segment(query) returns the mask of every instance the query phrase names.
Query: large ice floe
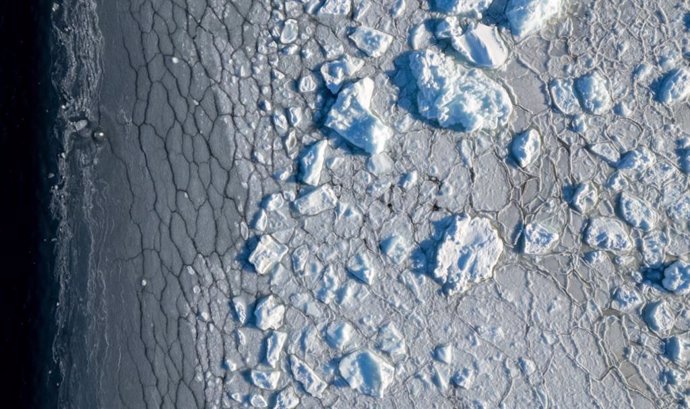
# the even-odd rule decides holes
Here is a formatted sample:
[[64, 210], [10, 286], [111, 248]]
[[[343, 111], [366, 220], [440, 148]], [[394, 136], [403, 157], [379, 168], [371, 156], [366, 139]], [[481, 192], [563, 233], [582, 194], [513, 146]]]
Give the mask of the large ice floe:
[[410, 56], [410, 68], [416, 80], [418, 90], [417, 101], [419, 113], [425, 118], [435, 121], [442, 127], [451, 127], [458, 126], [468, 132], [480, 129], [492, 130], [507, 124], [513, 108], [511, 100], [505, 88], [478, 69], [467, 69], [456, 63], [449, 57], [429, 49], [413, 52]]
[[461, 35], [451, 35], [450, 40], [453, 48], [457, 50], [467, 62], [478, 67], [490, 69], [495, 69], [501, 67], [507, 60], [509, 53], [508, 47], [500, 36], [497, 27], [479, 23], [469, 26]]
[[447, 295], [466, 292], [472, 285], [493, 277], [494, 268], [503, 250], [503, 243], [488, 219], [484, 218], [473, 218], [463, 215], [454, 217], [445, 232], [436, 254], [436, 260], [432, 274], [433, 278], [442, 284]]
[[351, 144], [371, 154], [381, 153], [384, 149], [386, 142], [392, 137], [392, 131], [373, 111], [370, 106], [374, 91], [374, 81], [369, 78], [363, 78], [357, 82], [344, 87], [339, 93], [336, 101], [326, 118], [325, 125], [334, 130]]
[[346, 380], [350, 387], [360, 393], [376, 397], [382, 397], [388, 386], [392, 383], [395, 373], [394, 367], [372, 351], [363, 349], [351, 353], [345, 356], [340, 360], [339, 367], [340, 375]]
[[522, 39], [539, 30], [548, 23], [549, 20], [558, 15], [561, 7], [562, 0], [509, 0], [506, 9], [506, 14], [512, 33], [518, 40]]
[[656, 96], [660, 102], [671, 105], [686, 99], [690, 96], [690, 70], [683, 68], [679, 68], [671, 71], [664, 76], [659, 85]]
[[491, 4], [493, 0], [431, 0], [431, 6], [433, 10], [453, 15], [462, 15], [480, 18], [482, 14]]

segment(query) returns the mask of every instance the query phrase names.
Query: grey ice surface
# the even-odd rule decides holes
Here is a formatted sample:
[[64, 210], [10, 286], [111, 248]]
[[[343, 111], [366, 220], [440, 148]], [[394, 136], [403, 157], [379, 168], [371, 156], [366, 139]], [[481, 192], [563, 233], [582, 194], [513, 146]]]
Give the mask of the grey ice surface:
[[56, 49], [65, 55], [54, 75], [63, 99], [65, 149], [55, 203], [62, 220], [58, 241], [61, 288], [55, 356], [61, 363], [60, 406], [66, 408], [624, 408], [672, 408], [689, 406], [690, 326], [690, 102], [690, 7], [685, 0], [67, 0], [54, 5]]

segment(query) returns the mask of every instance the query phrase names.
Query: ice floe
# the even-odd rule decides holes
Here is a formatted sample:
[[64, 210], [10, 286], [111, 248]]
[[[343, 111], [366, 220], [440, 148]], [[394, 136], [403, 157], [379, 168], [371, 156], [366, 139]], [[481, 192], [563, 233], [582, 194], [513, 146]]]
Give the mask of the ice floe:
[[351, 353], [345, 356], [340, 360], [339, 369], [340, 375], [344, 378], [351, 388], [362, 394], [377, 397], [382, 397], [388, 387], [394, 379], [395, 371], [394, 367], [387, 362], [381, 357], [369, 350], [363, 349]]
[[690, 293], [690, 265], [682, 260], [678, 260], [673, 263], [664, 269], [662, 284], [665, 289], [676, 294], [684, 295]]
[[347, 268], [350, 273], [355, 277], [364, 283], [370, 285], [372, 284], [376, 276], [376, 271], [373, 267], [370, 259], [368, 255], [360, 253], [354, 256], [350, 261]]
[[512, 157], [520, 167], [524, 168], [530, 165], [538, 156], [541, 150], [541, 138], [539, 132], [533, 128], [516, 135], [512, 140], [510, 148]]
[[690, 96], [690, 70], [683, 68], [679, 68], [671, 71], [664, 76], [660, 83], [656, 94], [657, 100], [663, 103], [671, 105], [686, 99]]
[[607, 217], [600, 217], [590, 220], [584, 235], [584, 239], [585, 243], [592, 247], [603, 250], [620, 251], [629, 250], [632, 244], [627, 231], [623, 223], [613, 218]]
[[283, 324], [284, 314], [285, 316], [286, 307], [279, 302], [275, 296], [270, 295], [260, 299], [257, 303], [254, 312], [255, 322], [257, 327], [262, 330], [267, 330], [271, 329], [275, 330], [280, 328]]
[[345, 80], [357, 73], [364, 66], [364, 61], [358, 58], [346, 55], [334, 60], [323, 64], [320, 68], [320, 72], [327, 88], [333, 93], [337, 93], [340, 89]]
[[369, 27], [361, 26], [354, 29], [354, 31], [348, 36], [360, 50], [365, 54], [370, 57], [376, 58], [382, 56], [390, 46], [393, 40], [393, 36], [378, 30]]
[[573, 81], [570, 79], [555, 79], [549, 82], [549, 89], [552, 99], [553, 104], [558, 110], [567, 115], [573, 115], [579, 112], [579, 102], [575, 94]]
[[288, 386], [277, 394], [274, 409], [293, 409], [297, 407], [300, 403], [299, 397], [292, 386]]
[[328, 143], [325, 139], [320, 141], [316, 142], [306, 148], [299, 160], [299, 172], [300, 179], [303, 183], [314, 186], [319, 185], [321, 173], [325, 157], [325, 154]]
[[599, 115], [606, 113], [612, 107], [612, 100], [606, 79], [599, 72], [594, 72], [578, 78], [575, 82], [575, 91], [581, 106], [588, 113]]
[[276, 371], [252, 370], [250, 376], [253, 385], [254, 385], [261, 389], [269, 390], [273, 390], [277, 389], [281, 376], [281, 371]]
[[643, 200], [631, 194], [624, 192], [619, 195], [618, 209], [621, 216], [630, 226], [646, 231], [648, 231], [656, 226], [658, 217], [657, 213]]
[[649, 329], [661, 335], [668, 334], [672, 329], [675, 322], [675, 318], [668, 304], [664, 301], [657, 301], [649, 304], [644, 308], [642, 315], [645, 322], [648, 325]]
[[344, 16], [350, 14], [351, 10], [351, 0], [325, 0], [318, 12], [319, 15], [329, 15]]
[[509, 0], [507, 5], [505, 14], [508, 20], [512, 33], [518, 40], [522, 39], [544, 27], [551, 19], [558, 15], [561, 7], [561, 0]]
[[481, 18], [482, 14], [491, 4], [493, 0], [431, 0], [431, 6], [434, 11], [436, 11], [453, 15], [465, 15], [469, 17]]
[[267, 364], [274, 368], [278, 365], [282, 351], [284, 345], [287, 339], [287, 333], [279, 331], [273, 331], [266, 339], [265, 348], [266, 346], [266, 351], [265, 360]]
[[263, 275], [268, 273], [280, 262], [282, 258], [287, 252], [288, 248], [283, 244], [278, 242], [269, 235], [263, 235], [260, 239], [257, 245], [250, 255], [248, 260], [254, 267], [258, 274]]
[[335, 208], [337, 204], [337, 198], [332, 188], [328, 185], [323, 185], [296, 199], [293, 203], [295, 210], [302, 215], [312, 216], [331, 209]]
[[481, 68], [494, 69], [503, 66], [508, 57], [509, 53], [508, 47], [500, 36], [497, 27], [478, 23], [469, 27], [460, 35], [455, 35], [451, 36], [451, 44], [462, 56], [466, 60], [470, 63]]
[[343, 321], [329, 324], [325, 331], [325, 339], [330, 347], [341, 350], [349, 344], [352, 338], [354, 331], [353, 327], [347, 322]]
[[522, 235], [523, 243], [523, 253], [531, 255], [542, 255], [548, 253], [558, 240], [559, 236], [558, 233], [547, 227], [539, 223], [529, 223], [524, 227]]
[[294, 380], [301, 384], [304, 389], [309, 395], [320, 398], [324, 392], [328, 384], [320, 378], [313, 369], [300, 359], [293, 355], [290, 355], [289, 360], [291, 372]]

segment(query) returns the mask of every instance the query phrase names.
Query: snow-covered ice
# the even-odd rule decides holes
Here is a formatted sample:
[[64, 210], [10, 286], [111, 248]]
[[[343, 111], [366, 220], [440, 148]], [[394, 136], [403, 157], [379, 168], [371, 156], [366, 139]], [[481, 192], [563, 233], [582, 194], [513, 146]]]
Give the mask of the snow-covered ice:
[[451, 364], [453, 359], [453, 348], [451, 344], [443, 344], [437, 346], [434, 351], [434, 357], [440, 362], [447, 364]]
[[540, 223], [530, 223], [525, 226], [522, 233], [523, 243], [523, 253], [531, 255], [542, 255], [548, 253], [558, 241], [559, 237], [558, 233], [552, 229]]
[[360, 50], [369, 57], [376, 58], [381, 56], [385, 53], [392, 43], [393, 39], [391, 35], [369, 27], [361, 26], [354, 29], [354, 30], [349, 37], [357, 47]]
[[367, 349], [362, 349], [351, 353], [340, 359], [339, 368], [340, 375], [344, 378], [351, 388], [363, 394], [376, 397], [382, 397], [388, 387], [393, 381], [395, 374], [395, 368], [382, 357]]
[[432, 274], [433, 278], [442, 283], [447, 294], [463, 293], [469, 289], [471, 285], [488, 279], [493, 276], [493, 270], [503, 250], [503, 243], [498, 234], [487, 218], [471, 218], [467, 216], [455, 216], [445, 232], [442, 241], [437, 250], [436, 261]]
[[340, 321], [328, 325], [325, 331], [325, 339], [330, 347], [341, 350], [347, 346], [350, 342], [354, 333], [354, 328], [348, 322]]
[[355, 277], [364, 283], [370, 285], [372, 284], [376, 276], [376, 271], [373, 266], [369, 256], [363, 253], [358, 253], [352, 258], [348, 264], [347, 268], [350, 273]]
[[553, 103], [558, 110], [567, 115], [573, 115], [579, 112], [579, 102], [574, 90], [574, 82], [570, 79], [555, 79], [549, 82], [549, 89], [552, 100]]
[[287, 339], [287, 333], [279, 331], [272, 331], [270, 335], [266, 338], [266, 342], [265, 346], [266, 352], [265, 360], [268, 365], [275, 368], [278, 365], [284, 345]]
[[354, 75], [365, 65], [363, 60], [349, 55], [345, 55], [335, 60], [323, 64], [320, 69], [320, 72], [327, 88], [333, 93], [337, 93], [341, 88], [342, 84], [350, 77]]
[[328, 185], [323, 185], [297, 198], [293, 203], [295, 209], [300, 215], [313, 216], [336, 207], [338, 199], [332, 188]]
[[274, 409], [293, 409], [297, 407], [300, 403], [299, 397], [292, 386], [288, 386], [277, 394]]
[[676, 294], [683, 295], [690, 293], [690, 265], [684, 261], [680, 260], [677, 260], [664, 269], [662, 284], [665, 289]]
[[408, 256], [410, 246], [407, 240], [403, 235], [395, 234], [386, 238], [381, 242], [380, 247], [383, 253], [396, 264], [401, 264]]
[[599, 72], [595, 72], [582, 76], [575, 80], [575, 91], [581, 106], [586, 112], [597, 115], [601, 115], [607, 112], [611, 107], [613, 102], [608, 87], [608, 82]]
[[508, 48], [500, 35], [496, 26], [490, 26], [479, 23], [469, 27], [460, 35], [451, 36], [451, 44], [462, 56], [466, 60], [470, 63], [481, 68], [494, 69], [503, 66], [507, 59], [509, 54]]
[[310, 366], [300, 359], [293, 355], [290, 355], [289, 362], [292, 375], [295, 381], [299, 382], [308, 394], [317, 398], [321, 397], [327, 387], [327, 383], [322, 380]]
[[274, 371], [256, 370], [256, 369], [251, 371], [250, 375], [252, 383], [256, 386], [261, 389], [269, 390], [273, 390], [277, 389], [281, 376], [281, 371]]
[[539, 30], [543, 27], [553, 18], [558, 15], [561, 8], [561, 4], [562, 0], [509, 0], [505, 13], [509, 23], [512, 32], [515, 37], [520, 40]]
[[300, 179], [303, 183], [314, 186], [319, 186], [321, 174], [325, 157], [325, 154], [328, 143], [326, 140], [321, 140], [307, 147], [299, 159]]
[[592, 247], [603, 250], [616, 251], [622, 251], [629, 250], [632, 244], [628, 232], [623, 223], [616, 219], [608, 217], [599, 217], [591, 220], [588, 225], [584, 234], [584, 239], [585, 243]]
[[512, 141], [510, 148], [512, 157], [520, 167], [524, 168], [530, 165], [538, 156], [541, 150], [541, 137], [538, 131], [533, 128], [515, 135]]
[[351, 13], [351, 0], [325, 0], [323, 4], [319, 10], [318, 9], [318, 14], [323, 15], [328, 15], [345, 16]]
[[255, 322], [257, 327], [262, 330], [271, 330], [269, 329], [277, 330], [283, 325], [283, 321], [286, 309], [286, 307], [280, 303], [274, 295], [270, 295], [260, 299], [257, 303], [254, 312]]
[[661, 81], [656, 94], [656, 97], [660, 102], [671, 105], [687, 99], [690, 94], [690, 70], [683, 68], [679, 68], [671, 71], [665, 75]]
[[394, 323], [387, 323], [379, 329], [376, 346], [379, 350], [388, 354], [394, 359], [406, 355], [406, 343], [403, 335], [397, 328]]
[[662, 300], [650, 303], [643, 309], [643, 319], [650, 329], [656, 333], [662, 335], [668, 334], [673, 328], [675, 321], [675, 317], [668, 304], [668, 303]]
[[618, 208], [622, 218], [631, 226], [640, 229], [644, 231], [648, 231], [652, 229], [656, 226], [658, 217], [657, 214], [647, 202], [633, 195], [626, 192], [622, 192], [619, 197]]
[[513, 108], [512, 102], [505, 88], [478, 69], [466, 69], [452, 61], [451, 58], [430, 49], [413, 52], [410, 56], [410, 68], [416, 80], [418, 89], [417, 102], [419, 113], [425, 118], [435, 121], [442, 127], [460, 126], [467, 132], [483, 129], [492, 130], [507, 124]]
[[432, 9], [435, 11], [453, 15], [465, 15], [469, 17], [481, 18], [482, 14], [491, 4], [493, 0], [430, 0]]
[[579, 184], [575, 187], [570, 200], [570, 205], [576, 210], [581, 213], [585, 213], [596, 205], [598, 201], [598, 192], [592, 183], [585, 182]]
[[282, 258], [287, 252], [288, 248], [283, 244], [278, 242], [269, 235], [263, 235], [260, 239], [256, 247], [249, 256], [248, 260], [254, 267], [257, 273], [263, 275], [268, 273], [280, 262]]
[[334, 130], [342, 137], [352, 144], [371, 154], [375, 154], [383, 152], [386, 143], [392, 136], [392, 131], [373, 111], [370, 106], [374, 91], [374, 81], [369, 78], [364, 78], [345, 87], [339, 92], [336, 103], [331, 108], [324, 125]]

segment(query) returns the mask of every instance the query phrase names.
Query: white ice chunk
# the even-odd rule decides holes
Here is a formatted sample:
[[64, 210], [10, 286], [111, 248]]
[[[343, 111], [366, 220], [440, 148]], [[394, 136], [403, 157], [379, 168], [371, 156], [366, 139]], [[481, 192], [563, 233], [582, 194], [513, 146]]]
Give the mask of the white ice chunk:
[[279, 331], [273, 331], [266, 339], [266, 353], [265, 360], [268, 365], [275, 368], [280, 360], [281, 353], [283, 349], [285, 343], [287, 339], [287, 333]]
[[561, 0], [509, 0], [505, 13], [514, 36], [519, 40], [539, 30], [547, 24], [547, 22], [558, 14], [561, 7]]
[[351, 0], [325, 0], [318, 12], [319, 15], [335, 15], [342, 16], [350, 14], [351, 8]]
[[434, 357], [440, 362], [447, 364], [451, 364], [453, 357], [453, 348], [451, 344], [444, 344], [437, 346], [434, 352]]
[[285, 21], [281, 34], [280, 41], [284, 44], [288, 44], [294, 42], [297, 38], [299, 33], [299, 29], [297, 21], [293, 19], [289, 19]]
[[466, 367], [457, 371], [453, 376], [451, 380], [453, 384], [464, 389], [469, 390], [474, 383], [476, 375], [476, 371], [472, 368]]
[[655, 227], [657, 222], [658, 216], [656, 212], [643, 200], [628, 193], [622, 192], [619, 198], [619, 211], [622, 218], [631, 226], [640, 229], [644, 231], [648, 231]]
[[476, 66], [484, 68], [493, 69], [499, 68], [504, 64], [508, 57], [509, 51], [503, 40], [500, 36], [497, 27], [479, 23], [468, 28], [462, 35], [451, 37], [451, 44], [467, 61]]
[[611, 108], [612, 104], [612, 100], [608, 88], [606, 79], [599, 72], [595, 72], [578, 78], [575, 82], [575, 90], [581, 106], [586, 112], [597, 115], [603, 114]]
[[482, 14], [491, 4], [493, 0], [431, 0], [432, 4], [432, 10], [440, 12], [455, 15], [466, 15], [470, 17], [481, 18]]
[[341, 376], [346, 380], [350, 387], [360, 393], [371, 396], [378, 397], [382, 397], [390, 384], [392, 383], [395, 373], [394, 367], [387, 362], [381, 357], [369, 350], [363, 349], [354, 352], [342, 358], [339, 364], [339, 371]]
[[281, 373], [280, 371], [272, 371], [256, 370], [252, 370], [250, 375], [253, 386], [254, 385], [261, 389], [269, 390], [273, 390], [277, 389], [279, 381], [280, 381]]
[[643, 300], [640, 295], [635, 289], [629, 286], [625, 285], [615, 289], [613, 293], [612, 307], [620, 311], [626, 312], [631, 310], [635, 308], [641, 304]]
[[522, 235], [524, 242], [523, 253], [531, 255], [542, 255], [548, 253], [558, 240], [559, 236], [558, 233], [547, 227], [539, 223], [529, 223], [524, 228]]
[[386, 174], [392, 170], [393, 166], [393, 160], [385, 153], [381, 153], [370, 156], [367, 161], [367, 170], [371, 173], [375, 175], [382, 175]]
[[284, 315], [286, 310], [285, 306], [279, 303], [276, 297], [272, 295], [270, 295], [260, 299], [257, 303], [254, 313], [255, 321], [257, 327], [262, 330], [267, 330], [271, 329], [275, 330], [280, 328], [283, 324]]
[[620, 153], [612, 144], [608, 143], [599, 143], [588, 146], [588, 150], [590, 151], [604, 160], [609, 164], [615, 166], [619, 162], [620, 158]]
[[598, 201], [598, 193], [596, 188], [589, 182], [578, 184], [570, 199], [570, 206], [581, 213], [585, 213], [596, 205]]
[[361, 26], [356, 28], [349, 36], [349, 37], [360, 50], [370, 57], [377, 58], [384, 54], [392, 43], [393, 39], [391, 35], [369, 27]]
[[683, 364], [687, 363], [690, 353], [690, 342], [686, 338], [678, 336], [673, 336], [666, 340], [665, 345], [665, 355], [674, 362], [678, 364]]
[[315, 397], [320, 398], [328, 385], [316, 374], [316, 372], [304, 362], [292, 354], [289, 359], [291, 372], [295, 381], [299, 382], [307, 393]]
[[641, 146], [624, 154], [616, 167], [620, 170], [628, 170], [636, 172], [643, 172], [656, 163], [656, 158], [653, 152], [651, 152], [648, 148]]
[[690, 293], [690, 264], [680, 260], [678, 260], [665, 268], [662, 283], [663, 287], [669, 291], [680, 295], [684, 295]]
[[404, 337], [392, 322], [381, 327], [378, 334], [377, 345], [376, 345], [378, 349], [389, 354], [394, 359], [404, 356], [406, 353], [406, 345]]
[[246, 297], [242, 296], [237, 296], [232, 298], [232, 304], [234, 312], [240, 324], [244, 325], [247, 322], [249, 306], [249, 302]]
[[410, 68], [416, 79], [418, 89], [417, 100], [420, 114], [427, 119], [437, 121], [440, 126], [445, 127], [459, 126], [468, 132], [480, 129], [492, 130], [507, 124], [513, 108], [512, 103], [506, 90], [499, 84], [477, 69], [468, 70], [454, 63], [451, 58], [431, 50], [427, 50], [413, 52], [410, 57]]
[[573, 81], [569, 79], [554, 79], [549, 84], [549, 88], [553, 103], [558, 110], [567, 115], [575, 115], [579, 110], [579, 102], [575, 94]]
[[299, 405], [300, 401], [299, 397], [292, 386], [289, 386], [277, 394], [274, 409], [294, 409]]
[[399, 234], [395, 234], [385, 239], [381, 242], [380, 247], [384, 254], [389, 258], [396, 264], [400, 264], [407, 258], [409, 250], [409, 243], [403, 236]]
[[649, 328], [656, 333], [663, 335], [668, 334], [672, 329], [675, 323], [675, 318], [668, 304], [663, 301], [659, 301], [648, 304], [644, 309], [643, 318]]
[[332, 302], [335, 297], [340, 282], [337, 275], [334, 267], [330, 265], [324, 269], [322, 274], [320, 282], [315, 294], [316, 298], [323, 303], [328, 304]]
[[261, 395], [257, 394], [252, 394], [249, 400], [250, 405], [255, 408], [264, 408], [268, 407], [268, 404], [265, 398]]
[[318, 185], [320, 181], [320, 177], [324, 162], [326, 149], [328, 144], [327, 140], [322, 140], [313, 144], [306, 148], [299, 161], [300, 179], [303, 183], [314, 186]]
[[341, 350], [348, 345], [352, 338], [354, 331], [353, 327], [347, 322], [342, 321], [340, 322], [332, 323], [326, 328], [325, 333], [325, 339], [329, 346], [333, 348]]
[[406, 0], [394, 0], [392, 5], [389, 10], [391, 17], [395, 18], [401, 16], [403, 13], [405, 9], [406, 5]]
[[660, 102], [671, 105], [686, 99], [690, 96], [690, 71], [686, 67], [673, 70], [664, 76], [658, 88], [656, 96]]
[[256, 247], [249, 256], [248, 261], [252, 264], [259, 275], [263, 275], [269, 273], [281, 260], [288, 250], [284, 244], [278, 242], [269, 235], [263, 235], [260, 239]]
[[376, 271], [373, 267], [371, 262], [369, 258], [366, 254], [359, 253], [352, 258], [348, 264], [348, 271], [355, 277], [366, 284], [371, 285], [376, 277]]
[[619, 221], [613, 218], [605, 217], [600, 217], [591, 220], [584, 234], [584, 239], [585, 243], [592, 247], [604, 250], [617, 251], [629, 250], [632, 244], [625, 226]]
[[513, 139], [511, 145], [511, 154], [518, 165], [523, 168], [529, 166], [538, 156], [541, 150], [541, 138], [539, 132], [533, 128], [518, 134]]
[[365, 62], [361, 59], [346, 55], [335, 60], [323, 64], [320, 69], [321, 74], [328, 89], [333, 93], [337, 93], [340, 89], [342, 84], [345, 80], [358, 72], [363, 66]]
[[462, 293], [468, 290], [471, 284], [476, 284], [493, 276], [493, 270], [503, 250], [503, 243], [488, 219], [484, 218], [470, 218], [466, 216], [455, 216], [445, 232], [441, 243], [437, 250], [436, 263], [432, 276], [438, 281], [444, 284], [444, 288], [448, 294]]
[[339, 94], [336, 102], [331, 109], [324, 124], [335, 131], [349, 142], [370, 154], [380, 153], [384, 150], [386, 142], [392, 137], [392, 130], [371, 110], [370, 106], [374, 90], [374, 81], [367, 77], [342, 89]]
[[327, 210], [335, 208], [337, 204], [337, 198], [335, 193], [329, 185], [323, 185], [310, 192], [305, 194], [297, 199], [293, 202], [294, 207], [297, 212], [302, 215], [311, 216], [316, 215]]

